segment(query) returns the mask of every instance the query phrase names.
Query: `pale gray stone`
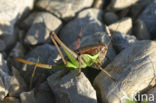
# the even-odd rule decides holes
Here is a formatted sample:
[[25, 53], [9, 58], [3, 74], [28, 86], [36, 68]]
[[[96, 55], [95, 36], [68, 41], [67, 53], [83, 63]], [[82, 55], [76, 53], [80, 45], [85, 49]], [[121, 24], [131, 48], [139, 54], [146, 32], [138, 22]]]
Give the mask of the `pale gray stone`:
[[62, 21], [58, 19], [58, 18], [47, 12], [40, 12], [36, 15], [37, 16], [33, 18], [36, 18], [31, 22], [33, 22], [31, 26], [26, 35], [25, 40], [24, 38], [25, 43], [32, 45], [40, 44], [43, 43], [47, 42], [47, 41], [50, 37], [49, 35], [50, 31], [55, 31], [57, 33], [59, 30], [62, 24]]
[[102, 9], [104, 5], [105, 1], [106, 0], [94, 0], [93, 8], [94, 6], [94, 8], [98, 8]]
[[108, 26], [110, 30], [110, 31], [117, 32], [124, 34], [131, 34], [132, 26], [132, 19], [130, 17], [127, 17], [123, 18], [123, 19], [112, 24]]
[[74, 17], [76, 14], [77, 13], [81, 10], [85, 8], [90, 7], [92, 6], [93, 0], [39, 0], [36, 5], [37, 5], [37, 7], [44, 9], [51, 12], [60, 18], [65, 19], [72, 17]]
[[155, 64], [156, 58], [156, 42], [148, 41], [138, 41], [138, 42], [122, 51], [119, 55], [117, 55], [115, 59], [104, 69], [110, 72], [109, 73], [118, 81], [116, 82], [113, 81], [109, 78], [102, 72], [96, 77], [94, 81], [94, 85], [97, 91], [100, 95], [103, 102], [112, 103], [125, 103], [124, 100], [128, 98], [125, 98], [126, 95], [130, 97], [131, 98], [147, 88], [150, 87], [154, 86], [156, 83], [155, 78], [155, 74], [156, 68], [155, 70], [156, 62]]
[[24, 14], [23, 13], [31, 9], [32, 9], [34, 2], [34, 0], [0, 0], [0, 16], [1, 14], [0, 19], [0, 35], [4, 34], [8, 34], [13, 35], [14, 31], [14, 26], [17, 21], [19, 18], [20, 17]]
[[10, 80], [11, 78], [9, 74], [9, 70], [5, 60], [4, 59], [2, 54], [0, 52], [0, 100], [3, 100], [6, 95], [7, 97], [9, 86], [10, 88]]
[[111, 0], [111, 3], [109, 4], [109, 8], [116, 9], [114, 10], [119, 10], [129, 7], [133, 5], [140, 0]]
[[32, 90], [33, 91], [26, 92], [22, 92], [20, 95], [20, 97], [21, 103], [37, 103], [34, 96], [34, 91]]
[[55, 95], [56, 99], [56, 103], [97, 103], [96, 92], [89, 81], [81, 71], [81, 73], [78, 77], [78, 72], [74, 70], [68, 73], [62, 70], [52, 75], [47, 78], [48, 83], [51, 89]]

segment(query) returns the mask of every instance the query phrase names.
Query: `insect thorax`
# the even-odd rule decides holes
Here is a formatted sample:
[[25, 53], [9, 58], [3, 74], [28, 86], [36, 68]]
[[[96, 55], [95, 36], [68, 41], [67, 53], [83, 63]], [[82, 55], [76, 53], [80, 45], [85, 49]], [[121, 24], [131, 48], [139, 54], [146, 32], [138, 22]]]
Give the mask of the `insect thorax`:
[[108, 45], [102, 44], [95, 44], [97, 45], [93, 45], [86, 47], [81, 48], [77, 50], [78, 54], [81, 54], [79, 55], [83, 54], [87, 54], [92, 55], [92, 56], [97, 54], [98, 52], [99, 54], [99, 58], [98, 56], [97, 61], [101, 64], [104, 60], [108, 49]]

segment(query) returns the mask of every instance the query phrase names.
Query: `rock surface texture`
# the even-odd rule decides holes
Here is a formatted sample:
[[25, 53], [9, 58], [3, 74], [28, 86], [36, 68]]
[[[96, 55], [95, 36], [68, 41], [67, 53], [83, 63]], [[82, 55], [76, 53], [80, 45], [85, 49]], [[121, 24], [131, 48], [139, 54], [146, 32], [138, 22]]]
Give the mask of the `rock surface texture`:
[[25, 13], [27, 12], [33, 8], [34, 0], [28, 0], [25, 2], [24, 2], [25, 0], [1, 0], [0, 3], [0, 35], [4, 34], [8, 34], [13, 35], [14, 31], [14, 26], [17, 21], [18, 19], [19, 21], [19, 17], [21, 17], [25, 11]]
[[11, 76], [9, 74], [9, 70], [5, 60], [4, 59], [2, 54], [0, 52], [0, 100], [3, 100], [5, 96], [7, 96], [10, 85]]
[[50, 31], [54, 31], [57, 32], [60, 28], [62, 24], [61, 20], [60, 20], [56, 17], [49, 13], [41, 12], [37, 14], [36, 15], [36, 16], [32, 22], [32, 24], [27, 33], [24, 42], [25, 40], [25, 43], [32, 45], [34, 45], [44, 43], [48, 40], [46, 39], [49, 39], [49, 35]]
[[[131, 100], [138, 96], [144, 94], [149, 96], [151, 92], [155, 95], [156, 79], [155, 71], [156, 65], [156, 0], [0, 0], [0, 103], [126, 103], [125, 99]], [[54, 36], [49, 33], [54, 31], [63, 43], [58, 43], [58, 47], [56, 44], [53, 39], [55, 39], [57, 43], [59, 40]], [[87, 67], [82, 69], [78, 76], [78, 66], [80, 67], [85, 62]], [[104, 69], [118, 82], [113, 82], [106, 74], [103, 69]], [[143, 97], [139, 98], [135, 98], [138, 103], [142, 103]], [[68, 47], [76, 53], [72, 53], [69, 49], [69, 53], [64, 52]], [[72, 66], [73, 63], [75, 68], [70, 67], [67, 72], [66, 66]], [[80, 54], [87, 55], [86, 57], [79, 56]], [[156, 103], [156, 100], [147, 102]], [[64, 56], [65, 60], [60, 58]], [[91, 60], [90, 63], [85, 61]], [[61, 44], [65, 44], [67, 47], [66, 47]], [[69, 54], [73, 55], [74, 59]], [[60, 46], [60, 52], [58, 49]]]
[[155, 63], [156, 57], [156, 53], [155, 55], [156, 49], [156, 42], [146, 41], [140, 41], [122, 51], [114, 60], [111, 64], [108, 65], [105, 69], [110, 72], [110, 74], [118, 81], [116, 82], [115, 82], [109, 79], [111, 78], [106, 77], [102, 71], [99, 75], [98, 75], [94, 81], [94, 85], [98, 92], [101, 96], [103, 102], [114, 103], [120, 103], [120, 102], [124, 103], [126, 98], [126, 95], [130, 97], [132, 97], [136, 95], [136, 94], [149, 87], [151, 87], [155, 85], [156, 84], [155, 80], [156, 62]]
[[49, 77], [48, 78], [47, 80], [50, 87], [54, 94], [55, 94], [56, 98], [56, 102], [59, 103], [97, 103], [96, 93], [94, 89], [89, 81], [82, 72], [78, 77], [77, 72], [78, 71], [71, 71], [70, 73], [66, 74], [66, 72], [62, 71], [60, 71], [56, 73], [56, 74]]
[[140, 0], [111, 0], [110, 7], [116, 10], [118, 10], [126, 8], [135, 4], [135, 3], [139, 1]]
[[[82, 29], [82, 37], [89, 35], [92, 35], [97, 32], [103, 32], [105, 31], [104, 27], [105, 28], [103, 24], [102, 23], [102, 19], [103, 11], [98, 9], [86, 9], [88, 10], [81, 11], [75, 19], [71, 21], [62, 28], [60, 35], [61, 40], [67, 45], [69, 45], [73, 42], [77, 40], [78, 35], [81, 29]], [[66, 38], [67, 37], [69, 38]]]
[[[118, 32], [124, 34], [128, 34], [129, 33], [130, 35], [132, 28], [132, 19], [130, 18], [125, 18], [120, 21], [114, 23], [108, 26], [110, 30], [114, 32]], [[126, 26], [125, 27], [125, 25], [126, 25]]]
[[148, 5], [144, 10], [139, 17], [145, 24], [145, 25], [147, 28], [150, 34], [155, 37], [156, 29], [156, 18], [155, 20], [156, 16], [156, 3], [151, 3], [153, 4]]
[[73, 0], [40, 0], [37, 2], [37, 6], [40, 8], [44, 9], [53, 13], [60, 18], [64, 19], [68, 19], [67, 18], [75, 16], [75, 14], [79, 12], [81, 10], [88, 7], [92, 7], [91, 6], [93, 2], [93, 0], [75, 0], [77, 1]]

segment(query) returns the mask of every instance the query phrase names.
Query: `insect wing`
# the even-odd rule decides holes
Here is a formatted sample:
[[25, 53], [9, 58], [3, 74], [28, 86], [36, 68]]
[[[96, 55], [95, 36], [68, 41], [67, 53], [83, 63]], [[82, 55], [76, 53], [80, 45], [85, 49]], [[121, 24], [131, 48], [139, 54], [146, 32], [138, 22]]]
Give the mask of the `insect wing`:
[[70, 62], [67, 63], [67, 67], [68, 65], [71, 66], [72, 65], [75, 69], [77, 67], [78, 69], [79, 64], [77, 59], [70, 53], [66, 50], [64, 49], [63, 49], [70, 61]]
[[88, 54], [82, 54], [82, 59], [84, 63], [82, 66], [82, 68], [85, 68], [85, 66], [90, 66], [95, 63], [98, 57], [99, 57], [99, 53], [95, 54], [94, 56], [92, 56]]

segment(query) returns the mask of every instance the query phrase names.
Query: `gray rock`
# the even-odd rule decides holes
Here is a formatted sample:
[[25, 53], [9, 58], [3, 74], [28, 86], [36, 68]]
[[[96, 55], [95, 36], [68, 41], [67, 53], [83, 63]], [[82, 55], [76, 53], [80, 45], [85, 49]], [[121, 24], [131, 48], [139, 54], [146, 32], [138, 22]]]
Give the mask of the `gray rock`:
[[147, 88], [150, 87], [154, 86], [156, 84], [155, 79], [155, 68], [154, 68], [156, 65], [155, 61], [156, 57], [155, 51], [156, 53], [156, 42], [148, 41], [138, 41], [138, 42], [126, 49], [121, 52], [105, 69], [106, 70], [118, 81], [116, 82], [115, 82], [111, 80], [102, 73], [104, 72], [102, 72], [96, 77], [94, 81], [94, 85], [97, 90], [98, 94], [100, 94], [103, 102], [114, 103], [125, 103], [124, 100], [128, 98], [125, 97], [125, 95], [127, 95], [131, 98]]
[[[2, 35], [1, 34], [0, 39], [2, 39], [5, 45], [4, 51], [5, 50], [7, 50], [12, 48], [16, 42], [17, 40], [17, 35], [15, 31], [14, 33], [16, 34], [8, 35]], [[16, 31], [15, 27], [14, 30]]]
[[115, 10], [119, 10], [129, 7], [133, 5], [140, 0], [111, 0], [111, 3], [110, 3], [108, 8], [115, 9]]
[[[115, 58], [116, 54], [114, 49], [113, 48], [111, 43], [110, 42], [111, 37], [109, 37], [107, 33], [103, 32], [96, 32], [95, 34], [86, 36], [85, 37], [81, 39], [80, 46], [80, 48], [86, 47], [98, 44], [102, 44], [109, 45], [109, 47], [105, 58], [103, 62], [104, 64], [102, 65], [106, 65], [107, 64]], [[74, 42], [71, 47], [73, 50], [75, 48], [76, 44], [76, 42]]]
[[37, 90], [37, 92], [35, 94], [35, 98], [37, 103], [56, 103], [55, 100], [55, 98], [53, 97], [55, 97], [50, 88], [47, 82], [47, 81], [43, 83], [42, 83]]
[[120, 52], [126, 48], [128, 48], [129, 47], [137, 41], [135, 36], [123, 34], [119, 33], [115, 33], [117, 34], [112, 35], [112, 41], [113, 47], [117, 50], [115, 51]]
[[25, 52], [25, 50], [23, 46], [20, 42], [17, 42], [15, 46], [11, 51], [9, 55], [13, 57], [23, 57]]
[[[57, 63], [59, 57], [58, 52], [56, 48], [57, 47], [52, 46], [48, 44], [43, 44], [45, 45], [38, 46], [32, 50], [31, 51], [30, 53], [29, 53], [25, 56], [26, 60], [37, 62], [38, 60], [39, 57], [39, 63], [46, 64], [52, 64]], [[33, 86], [37, 85], [37, 84], [42, 82], [46, 80], [47, 76], [50, 75], [51, 72], [47, 69], [41, 68], [37, 68], [35, 74], [35, 75], [33, 79], [33, 83], [32, 81]], [[22, 64], [24, 65], [20, 68], [18, 68], [20, 72], [24, 78], [27, 84], [28, 83], [29, 85], [31, 77], [34, 67], [35, 66], [26, 65], [28, 64]]]
[[96, 8], [101, 8], [102, 9], [104, 5], [105, 1], [106, 0], [94, 0], [93, 7]]
[[[9, 57], [24, 57], [25, 50], [23, 46], [20, 42], [17, 42], [13, 49], [10, 51]], [[10, 65], [13, 66], [16, 68], [22, 68], [20, 66], [20, 62], [18, 62], [12, 59], [13, 58], [8, 58], [8, 64], [12, 64]]]
[[151, 37], [146, 26], [142, 20], [138, 19], [135, 23], [134, 28], [135, 28], [134, 30], [135, 36], [136, 34], [137, 39], [144, 40], [150, 40]]
[[20, 95], [20, 97], [21, 103], [36, 103], [36, 101], [34, 95], [34, 91], [32, 90], [33, 91], [26, 92], [22, 92]]
[[54, 0], [39, 0], [37, 3], [37, 7], [44, 9], [51, 12], [60, 18], [65, 19], [72, 17], [74, 17], [76, 14], [77, 13], [81, 10], [85, 8], [90, 7], [92, 6], [93, 0], [56, 0], [58, 1]]
[[132, 24], [132, 19], [129, 17], [125, 17], [127, 18], [123, 18], [123, 19], [108, 26], [110, 30], [114, 32], [118, 32], [124, 34], [131, 34]]
[[35, 0], [26, 0], [28, 1], [22, 0], [13, 0], [15, 1], [9, 0], [1, 0], [0, 3], [0, 11], [1, 9], [0, 13], [1, 17], [0, 15], [0, 35], [4, 34], [8, 34], [13, 35], [14, 31], [14, 26], [17, 21], [19, 18], [20, 17], [22, 16], [24, 12], [26, 12], [31, 9], [32, 9], [34, 1]]
[[0, 51], [4, 51], [6, 49], [6, 45], [4, 41], [1, 39], [0, 38], [0, 43], [1, 47], [0, 45]]
[[39, 12], [32, 22], [33, 22], [31, 26], [26, 35], [25, 40], [24, 38], [25, 43], [32, 45], [40, 44], [43, 43], [47, 42], [47, 39], [49, 39], [49, 35], [50, 31], [53, 31], [58, 32], [62, 24], [61, 20], [60, 20], [51, 14], [47, 12]]
[[6, 95], [7, 97], [9, 86], [10, 88], [10, 80], [11, 78], [9, 74], [9, 70], [7, 66], [6, 61], [4, 59], [2, 54], [0, 52], [0, 100], [3, 100]]
[[60, 71], [56, 73], [57, 74], [51, 75], [51, 76], [47, 78], [48, 83], [51, 89], [55, 95], [56, 97], [56, 103], [97, 103], [96, 93], [94, 89], [89, 81], [81, 71], [81, 73], [78, 77], [77, 75], [78, 71], [72, 71], [69, 73], [68, 74], [64, 71]]
[[151, 4], [144, 9], [144, 10], [139, 17], [139, 19], [141, 19], [144, 23], [147, 28], [147, 29], [152, 36], [155, 37], [156, 37], [155, 35], [156, 31], [156, 18], [155, 20], [156, 16], [156, 3], [153, 3]]
[[48, 44], [42, 44], [44, 45], [37, 46], [29, 52], [26, 56], [26, 58], [33, 58], [38, 59], [39, 56], [40, 60], [39, 62], [49, 64], [53, 64], [58, 62], [59, 60], [59, 54], [55, 46]]
[[71, 21], [62, 28], [60, 35], [59, 35], [61, 40], [68, 46], [69, 46], [75, 41], [76, 41], [81, 28], [82, 28], [82, 37], [86, 36], [87, 35], [92, 35], [97, 32], [104, 32], [105, 30], [105, 28], [103, 24], [102, 25], [102, 21], [103, 11], [98, 9], [88, 9], [86, 10], [85, 10], [79, 13], [77, 17], [73, 20]]
[[129, 11], [132, 17], [133, 18], [139, 17], [138, 16], [142, 11], [145, 7], [151, 3], [152, 3], [153, 0], [138, 0], [138, 2], [134, 5], [131, 7]]
[[[2, 103], [4, 102], [5, 103], [20, 103], [20, 100], [18, 98], [14, 97], [6, 97]], [[1, 103], [1, 102], [0, 101], [0, 103]]]
[[41, 12], [33, 12], [31, 13], [30, 13], [28, 17], [25, 19], [23, 21], [20, 26], [20, 27], [24, 28], [29, 29], [33, 23], [33, 21], [36, 19], [37, 15], [38, 17]]
[[27, 89], [27, 88], [26, 84], [24, 80], [21, 76], [17, 69], [13, 67], [12, 68], [12, 72], [13, 76], [11, 78], [9, 92], [9, 96], [19, 96], [20, 93], [26, 91]]
[[104, 21], [105, 21], [107, 25], [109, 25], [118, 21], [119, 19], [119, 18], [115, 13], [111, 12], [106, 12], [104, 15]]

